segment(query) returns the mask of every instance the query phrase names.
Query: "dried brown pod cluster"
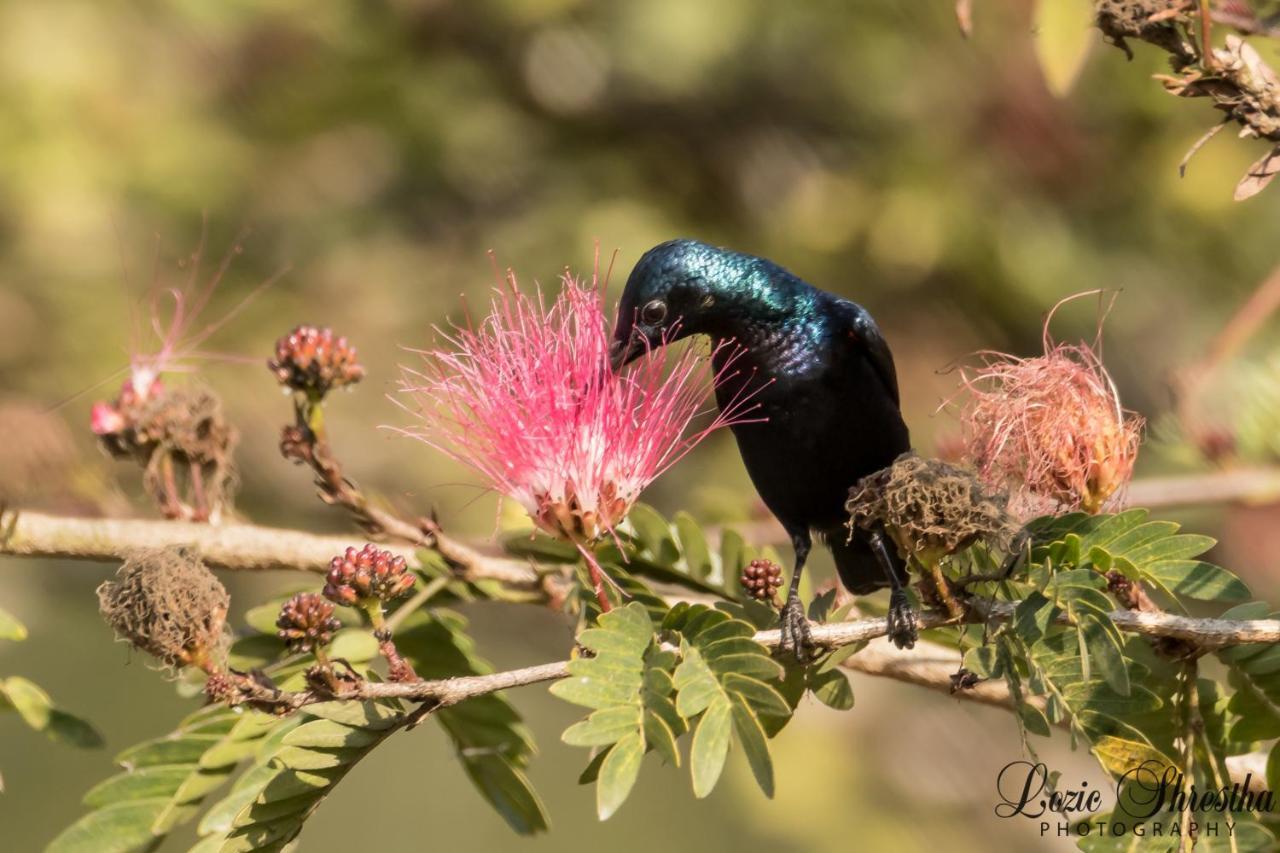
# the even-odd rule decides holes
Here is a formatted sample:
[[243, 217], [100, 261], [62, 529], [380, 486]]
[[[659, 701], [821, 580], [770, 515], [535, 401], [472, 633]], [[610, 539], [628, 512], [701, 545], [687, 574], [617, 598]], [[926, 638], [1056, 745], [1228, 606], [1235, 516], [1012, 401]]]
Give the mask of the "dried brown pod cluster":
[[156, 381], [145, 395], [136, 394], [128, 381], [113, 404], [100, 403], [94, 408], [93, 427], [103, 447], [115, 458], [137, 460], [144, 468], [144, 485], [153, 494], [167, 517], [200, 521], [215, 520], [229, 507], [235, 479], [232, 457], [239, 433], [225, 419], [220, 399], [208, 388], [167, 388]]
[[331, 329], [301, 325], [277, 341], [274, 359], [268, 360], [268, 366], [282, 386], [318, 399], [333, 389], [356, 383], [363, 378], [364, 370], [357, 360], [356, 350], [344, 337], [336, 336]]
[[1005, 509], [1006, 497], [990, 492], [972, 471], [934, 459], [928, 459], [909, 452], [898, 457], [890, 467], [862, 479], [851, 491], [846, 507], [850, 515], [849, 528], [885, 529], [904, 557], [913, 557], [923, 565], [934, 565], [945, 555], [954, 553], [981, 539], [1004, 545], [1015, 527]]
[[227, 642], [226, 619], [230, 600], [227, 591], [200, 559], [183, 549], [168, 548], [139, 551], [129, 556], [118, 572], [116, 580], [104, 582], [97, 590], [100, 612], [119, 637], [171, 667], [194, 666], [213, 672], [221, 669]]
[[364, 602], [380, 601], [387, 602], [407, 594], [415, 584], [416, 576], [408, 570], [406, 560], [389, 551], [378, 549], [374, 544], [367, 544], [363, 549], [347, 548], [344, 554], [334, 557], [327, 575], [323, 595], [334, 603], [351, 606]]

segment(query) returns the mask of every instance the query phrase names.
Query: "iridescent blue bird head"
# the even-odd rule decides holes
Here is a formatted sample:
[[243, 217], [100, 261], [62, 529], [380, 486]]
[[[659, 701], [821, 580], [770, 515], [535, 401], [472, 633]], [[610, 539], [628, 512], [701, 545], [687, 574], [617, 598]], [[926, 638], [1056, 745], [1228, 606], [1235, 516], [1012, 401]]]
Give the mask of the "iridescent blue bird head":
[[655, 246], [642, 256], [630, 274], [619, 303], [618, 316], [609, 356], [614, 371], [654, 348], [692, 335], [705, 334], [717, 342], [741, 335], [745, 322], [762, 323], [785, 316], [791, 306], [791, 290], [806, 286], [789, 273], [766, 259], [716, 247], [691, 239], [678, 239]]

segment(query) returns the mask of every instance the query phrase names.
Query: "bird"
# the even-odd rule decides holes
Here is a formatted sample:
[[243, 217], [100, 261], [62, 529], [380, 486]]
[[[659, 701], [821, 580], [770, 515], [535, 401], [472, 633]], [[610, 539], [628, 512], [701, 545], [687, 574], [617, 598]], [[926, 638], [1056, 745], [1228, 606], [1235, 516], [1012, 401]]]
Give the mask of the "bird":
[[911, 447], [909, 431], [902, 414], [893, 353], [870, 314], [859, 304], [815, 287], [771, 260], [689, 239], [674, 239], [651, 248], [634, 265], [621, 295], [608, 357], [614, 373], [656, 348], [697, 334], [711, 339], [717, 402], [722, 411], [749, 393], [756, 408], [751, 417], [730, 425], [746, 470], [763, 503], [781, 523], [795, 551], [795, 564], [781, 618], [782, 646], [803, 661], [816, 650], [799, 592], [799, 582], [816, 534], [831, 550], [841, 582], [854, 595], [892, 587], [889, 637], [901, 648], [916, 642], [916, 618], [903, 589], [905, 570], [901, 557], [886, 547], [880, 530], [849, 532], [845, 507], [850, 489], [863, 477], [886, 468]]

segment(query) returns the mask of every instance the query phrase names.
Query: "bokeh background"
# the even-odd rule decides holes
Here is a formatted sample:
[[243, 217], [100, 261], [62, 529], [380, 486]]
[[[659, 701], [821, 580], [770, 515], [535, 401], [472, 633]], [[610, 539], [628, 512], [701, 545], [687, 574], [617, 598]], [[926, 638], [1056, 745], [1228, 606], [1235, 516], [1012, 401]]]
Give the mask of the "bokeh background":
[[[957, 382], [944, 368], [985, 347], [1033, 355], [1047, 309], [1065, 295], [1101, 286], [1121, 292], [1105, 327], [1105, 355], [1127, 405], [1151, 419], [1141, 476], [1212, 466], [1171, 424], [1172, 376], [1201, 357], [1216, 331], [1280, 260], [1280, 189], [1236, 205], [1231, 188], [1263, 148], [1222, 133], [1178, 176], [1181, 155], [1217, 119], [1206, 104], [1167, 97], [1150, 75], [1167, 70], [1161, 53], [1139, 47], [1135, 60], [1098, 43], [1067, 96], [1051, 94], [1038, 64], [1028, 3], [977, 3], [974, 37], [960, 37], [949, 0], [777, 3], [760, 0], [376, 0], [225, 2], [10, 0], [0, 5], [0, 488], [14, 505], [88, 514], [155, 514], [139, 497], [138, 471], [103, 457], [87, 427], [90, 402], [113, 395], [130, 348], [131, 317], [154, 278], [179, 275], [207, 220], [207, 269], [248, 229], [208, 317], [215, 320], [271, 275], [288, 270], [211, 339], [199, 379], [219, 390], [242, 433], [238, 514], [258, 522], [344, 532], [345, 518], [314, 499], [307, 475], [278, 457], [275, 440], [290, 409], [262, 365], [275, 338], [299, 322], [332, 325], [358, 345], [369, 378], [328, 407], [336, 443], [354, 477], [403, 509], [435, 509], [453, 532], [483, 539], [493, 533], [496, 501], [436, 453], [377, 428], [404, 418], [388, 399], [404, 347], [429, 343], [431, 326], [460, 316], [461, 297], [483, 305], [496, 262], [550, 286], [565, 265], [588, 272], [597, 243], [614, 262], [615, 289], [646, 247], [690, 235], [774, 258], [816, 284], [860, 300], [877, 316], [896, 352], [909, 423], [922, 450], [945, 446], [956, 426], [939, 408]], [[531, 771], [554, 819], [550, 836], [519, 840], [476, 796], [431, 726], [402, 735], [357, 768], [307, 826], [302, 849], [463, 850], [789, 850], [1063, 848], [993, 814], [995, 772], [1020, 754], [1012, 718], [903, 685], [854, 677], [857, 707], [845, 715], [807, 704], [777, 742], [778, 799], [764, 801], [738, 759], [709, 801], [694, 802], [683, 772], [647, 766], [636, 794], [610, 823], [595, 823], [592, 790], [574, 784], [584, 756], [556, 740], [576, 712], [533, 687], [512, 696], [529, 718], [542, 750]], [[93, 590], [114, 566], [0, 559], [0, 601], [32, 628], [27, 643], [0, 645], [0, 673], [29, 675], [104, 732], [107, 749], [81, 753], [28, 732], [13, 715], [0, 716], [0, 847], [35, 851], [81, 812], [79, 796], [110, 771], [113, 752], [165, 731], [190, 705], [97, 619]], [[1236, 447], [1239, 464], [1274, 463], [1280, 434], [1255, 408], [1246, 430], [1235, 415], [1277, 390], [1274, 323], [1214, 380], [1213, 439]], [[761, 514], [728, 435], [716, 436], [648, 495], [662, 509], [688, 508], [707, 520], [747, 521]], [[489, 604], [468, 609], [482, 653], [502, 667], [552, 660], [566, 651], [569, 627], [552, 614]], [[1225, 538], [1215, 555], [1274, 601], [1278, 534], [1270, 511], [1205, 509], [1172, 515]], [[1096, 306], [1082, 301], [1059, 313], [1052, 330], [1063, 339], [1093, 337]], [[1098, 779], [1090, 760], [1055, 742], [1045, 752], [1068, 779]], [[235, 603], [248, 607], [291, 578], [230, 578]]]

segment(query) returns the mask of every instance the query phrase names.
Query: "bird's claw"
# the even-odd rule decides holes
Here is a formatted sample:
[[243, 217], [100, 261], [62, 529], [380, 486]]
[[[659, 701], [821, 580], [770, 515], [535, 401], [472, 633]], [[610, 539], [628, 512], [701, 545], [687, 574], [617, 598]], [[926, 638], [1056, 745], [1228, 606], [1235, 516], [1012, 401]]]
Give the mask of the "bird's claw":
[[889, 610], [887, 615], [888, 637], [898, 649], [908, 649], [913, 648], [919, 636], [918, 632], [917, 615], [908, 598], [905, 590], [900, 587], [894, 589], [891, 594]]
[[781, 639], [779, 647], [782, 652], [791, 652], [799, 663], [806, 663], [813, 659], [817, 647], [813, 640], [803, 604], [798, 595], [792, 594], [788, 598], [781, 611]]

